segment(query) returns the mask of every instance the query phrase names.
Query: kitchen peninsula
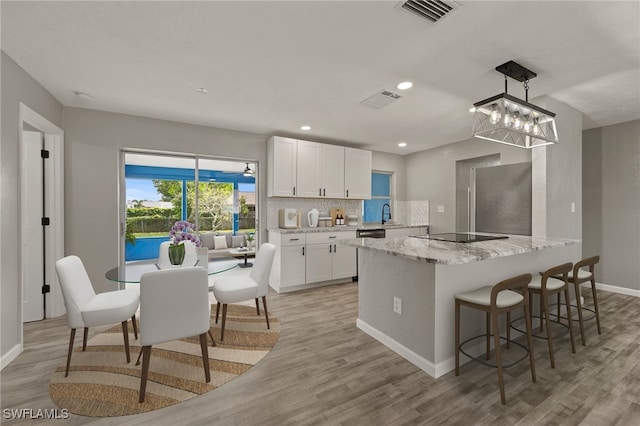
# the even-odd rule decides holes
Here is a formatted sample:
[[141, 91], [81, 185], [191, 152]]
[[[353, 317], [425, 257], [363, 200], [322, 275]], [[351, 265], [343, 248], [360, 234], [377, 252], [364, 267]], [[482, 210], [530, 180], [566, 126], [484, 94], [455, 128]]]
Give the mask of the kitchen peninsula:
[[[564, 262], [572, 262], [580, 258], [581, 246], [577, 240], [509, 235], [507, 239], [468, 243], [458, 243], [411, 237], [376, 239], [365, 238], [339, 241], [344, 245], [358, 248], [359, 275], [357, 327], [399, 354], [435, 378], [454, 369], [454, 294], [488, 285], [493, 285], [504, 279], [524, 273], [534, 274]], [[485, 320], [482, 313], [463, 310], [461, 320], [463, 340], [485, 332]]]

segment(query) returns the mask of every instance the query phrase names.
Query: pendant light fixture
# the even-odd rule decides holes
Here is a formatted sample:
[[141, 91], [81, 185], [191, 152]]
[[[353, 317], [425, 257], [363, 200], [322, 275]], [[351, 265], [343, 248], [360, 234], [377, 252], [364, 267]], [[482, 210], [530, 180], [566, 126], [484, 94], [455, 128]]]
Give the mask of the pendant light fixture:
[[[475, 103], [474, 107], [473, 136], [496, 142], [528, 149], [535, 147], [559, 143], [555, 123], [555, 113], [549, 111], [528, 102], [528, 82], [538, 75], [513, 61], [510, 61], [497, 67], [496, 70], [505, 76], [505, 89], [503, 93]], [[507, 93], [507, 76], [524, 83], [525, 94], [524, 101]]]
[[249, 163], [246, 163], [246, 167], [243, 173], [243, 176], [247, 177], [251, 177], [254, 176], [254, 171], [249, 167]]

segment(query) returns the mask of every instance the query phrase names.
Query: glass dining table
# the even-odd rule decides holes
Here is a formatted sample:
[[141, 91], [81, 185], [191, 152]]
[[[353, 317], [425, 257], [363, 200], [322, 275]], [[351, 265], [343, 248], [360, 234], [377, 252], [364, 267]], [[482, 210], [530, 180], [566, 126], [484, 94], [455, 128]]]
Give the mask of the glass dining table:
[[[123, 284], [139, 284], [143, 274], [148, 272], [160, 270], [156, 260], [150, 261], [137, 261], [127, 263], [123, 266], [112, 268], [105, 273], [105, 277], [111, 281]], [[209, 261], [207, 267], [209, 277], [210, 276], [231, 270], [238, 267], [237, 259], [233, 258], [222, 258]]]

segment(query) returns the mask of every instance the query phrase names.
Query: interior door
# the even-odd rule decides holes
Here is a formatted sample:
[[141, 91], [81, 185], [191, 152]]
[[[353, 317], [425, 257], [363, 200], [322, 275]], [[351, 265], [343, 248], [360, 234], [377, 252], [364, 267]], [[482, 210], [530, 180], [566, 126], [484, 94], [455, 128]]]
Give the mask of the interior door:
[[44, 134], [37, 131], [23, 131], [23, 150], [21, 157], [21, 172], [22, 176], [21, 183], [24, 187], [24, 194], [29, 194], [21, 201], [22, 241], [21, 254], [23, 267], [22, 274], [23, 322], [37, 321], [44, 318], [44, 296], [42, 292], [42, 287], [44, 280], [43, 226], [41, 221], [43, 216], [43, 172], [41, 152], [44, 146]]

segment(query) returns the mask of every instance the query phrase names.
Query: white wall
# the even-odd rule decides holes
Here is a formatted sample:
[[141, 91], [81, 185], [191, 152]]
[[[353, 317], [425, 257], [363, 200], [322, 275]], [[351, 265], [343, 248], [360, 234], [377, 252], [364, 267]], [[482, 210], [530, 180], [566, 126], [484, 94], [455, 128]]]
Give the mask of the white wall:
[[[456, 230], [456, 161], [479, 157], [492, 154], [500, 154], [501, 164], [509, 164], [530, 161], [530, 152], [524, 149], [475, 138], [408, 155], [405, 157], [406, 177], [405, 197], [409, 200], [430, 200], [430, 232], [434, 233], [443, 232], [451, 232]], [[438, 213], [437, 209], [439, 205], [444, 206], [444, 213]]]
[[36, 81], [21, 68], [8, 56], [2, 51], [1, 56], [1, 108], [0, 185], [1, 191], [0, 246], [0, 292], [1, 332], [0, 351], [2, 358], [18, 345], [21, 320], [18, 316], [19, 296], [19, 275], [18, 254], [20, 254], [18, 217], [19, 195], [19, 140], [18, 106], [21, 101], [60, 128], [63, 128], [63, 109], [60, 103]]
[[640, 291], [640, 120], [633, 121], [590, 130], [583, 132], [583, 214], [584, 232], [583, 257], [600, 255], [600, 262], [595, 269], [597, 282]]
[[[104, 276], [105, 272], [118, 264], [118, 157], [120, 148], [130, 148], [189, 153], [259, 161], [259, 189], [261, 206], [266, 206], [266, 146], [267, 136], [127, 115], [77, 108], [64, 108], [65, 134], [65, 190], [67, 195], [65, 204], [66, 254], [76, 254], [81, 256], [97, 292], [116, 289], [115, 284], [106, 280]], [[263, 228], [266, 229], [266, 209], [262, 208], [258, 216]], [[264, 231], [261, 241], [266, 241], [266, 231]]]

